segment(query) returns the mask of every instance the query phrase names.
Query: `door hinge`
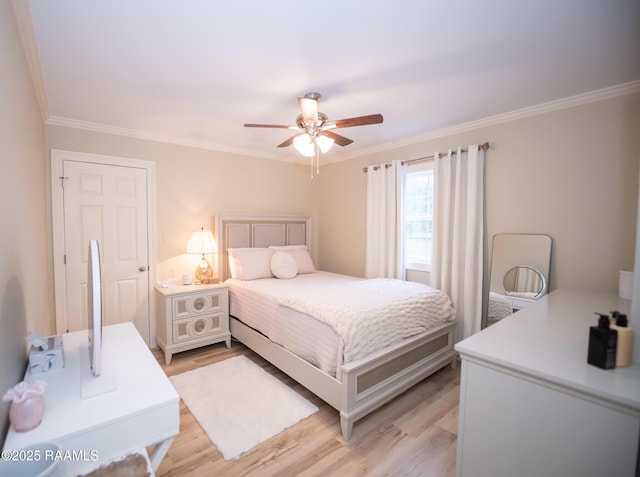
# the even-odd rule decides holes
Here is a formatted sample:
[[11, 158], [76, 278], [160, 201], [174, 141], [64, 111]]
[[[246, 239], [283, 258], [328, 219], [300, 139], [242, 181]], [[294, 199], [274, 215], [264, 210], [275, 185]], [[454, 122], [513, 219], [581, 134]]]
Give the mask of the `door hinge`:
[[66, 265], [66, 254], [64, 254], [63, 257], [63, 264]]
[[59, 179], [61, 179], [61, 187], [64, 188], [64, 180], [69, 178], [66, 176], [60, 176]]

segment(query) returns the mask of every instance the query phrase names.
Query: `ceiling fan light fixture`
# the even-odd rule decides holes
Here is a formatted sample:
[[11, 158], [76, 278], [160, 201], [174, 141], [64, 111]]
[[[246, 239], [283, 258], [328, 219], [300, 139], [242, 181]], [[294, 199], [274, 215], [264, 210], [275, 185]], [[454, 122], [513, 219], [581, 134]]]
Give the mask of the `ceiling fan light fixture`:
[[334, 139], [327, 136], [321, 134], [316, 138], [316, 142], [320, 149], [323, 154], [328, 152], [331, 148], [334, 143]]
[[329, 130], [373, 124], [379, 124], [383, 122], [383, 114], [374, 114], [329, 121], [328, 116], [318, 110], [318, 103], [321, 97], [319, 93], [312, 92], [298, 98], [298, 102], [301, 113], [296, 117], [296, 126], [291, 126], [267, 124], [245, 124], [245, 127], [276, 128], [285, 128], [299, 131], [277, 146], [280, 147], [287, 147], [293, 144], [296, 150], [302, 155], [311, 158], [311, 177], [319, 173], [319, 156], [328, 152], [335, 143], [342, 147], [351, 144], [352, 140]]
[[313, 143], [309, 134], [305, 133], [297, 136], [294, 138], [293, 143], [294, 146], [303, 156], [310, 157], [314, 156], [315, 152], [315, 148]]

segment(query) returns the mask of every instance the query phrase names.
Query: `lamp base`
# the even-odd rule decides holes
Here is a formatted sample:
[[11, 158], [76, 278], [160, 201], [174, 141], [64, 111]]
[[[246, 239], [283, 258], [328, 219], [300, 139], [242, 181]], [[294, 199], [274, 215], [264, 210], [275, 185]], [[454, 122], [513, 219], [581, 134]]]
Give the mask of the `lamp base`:
[[213, 278], [213, 270], [203, 255], [201, 260], [198, 266], [195, 271], [195, 275], [196, 279], [202, 283], [206, 283]]

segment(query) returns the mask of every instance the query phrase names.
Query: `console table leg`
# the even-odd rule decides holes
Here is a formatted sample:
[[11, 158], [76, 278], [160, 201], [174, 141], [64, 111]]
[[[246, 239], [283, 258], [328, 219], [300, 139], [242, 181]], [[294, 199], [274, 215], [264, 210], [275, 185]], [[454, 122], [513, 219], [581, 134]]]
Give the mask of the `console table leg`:
[[173, 441], [175, 436], [158, 443], [155, 447], [149, 456], [152, 468], [155, 473], [160, 465], [165, 456]]

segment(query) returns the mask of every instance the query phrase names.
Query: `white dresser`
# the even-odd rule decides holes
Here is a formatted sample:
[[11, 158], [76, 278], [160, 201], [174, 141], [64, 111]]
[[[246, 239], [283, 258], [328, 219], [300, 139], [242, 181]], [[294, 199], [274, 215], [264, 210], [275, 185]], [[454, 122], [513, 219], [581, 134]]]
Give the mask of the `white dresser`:
[[63, 335], [65, 367], [45, 373], [32, 375], [27, 371], [26, 380], [40, 379], [46, 382], [44, 418], [40, 425], [31, 431], [19, 433], [12, 429], [8, 432], [4, 446], [4, 450], [18, 450], [29, 445], [44, 441], [55, 441], [60, 445], [63, 453], [60, 468], [62, 476], [83, 474], [132, 453], [146, 453], [145, 448], [155, 446], [150, 458], [153, 470], [157, 470], [173, 439], [179, 433], [179, 395], [131, 322], [103, 327], [103, 374], [113, 376], [117, 388], [113, 391], [85, 399], [81, 398], [81, 366], [88, 366], [88, 362], [81, 359], [81, 351], [87, 347], [87, 330]]
[[[589, 327], [597, 324], [596, 312], [607, 313], [613, 310], [629, 312], [630, 302], [613, 295], [584, 294], [575, 292], [555, 291], [537, 302], [455, 345], [462, 358], [459, 425], [457, 452], [457, 475], [478, 477], [603, 476], [631, 477], [637, 475], [638, 449], [640, 438], [640, 365], [635, 364], [630, 367], [605, 370], [587, 364]], [[635, 330], [635, 346], [640, 346], [639, 332]]]

